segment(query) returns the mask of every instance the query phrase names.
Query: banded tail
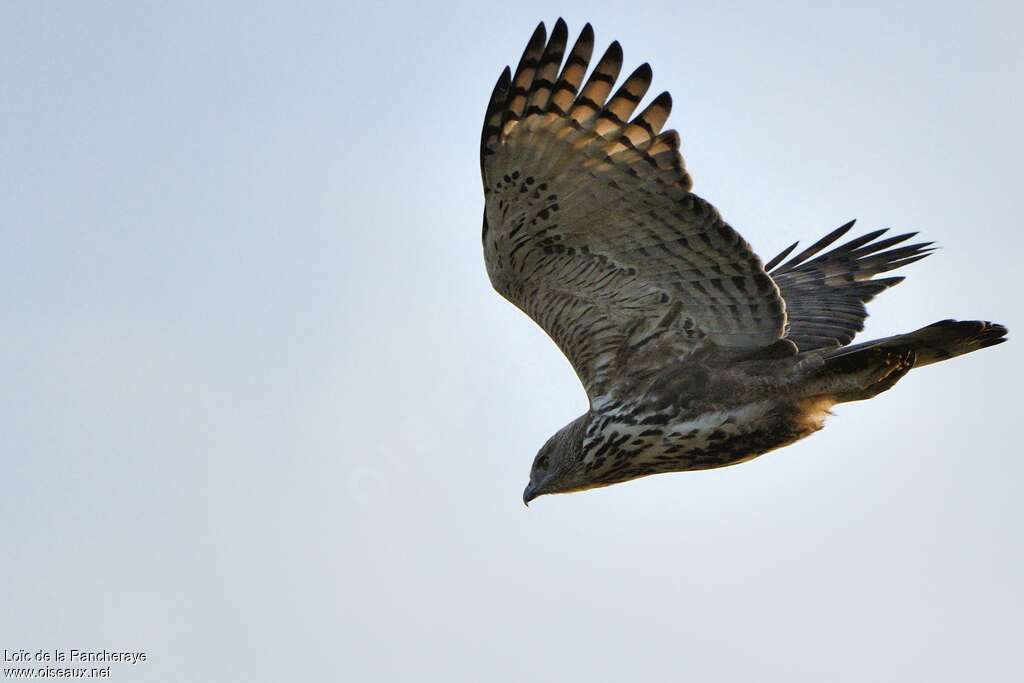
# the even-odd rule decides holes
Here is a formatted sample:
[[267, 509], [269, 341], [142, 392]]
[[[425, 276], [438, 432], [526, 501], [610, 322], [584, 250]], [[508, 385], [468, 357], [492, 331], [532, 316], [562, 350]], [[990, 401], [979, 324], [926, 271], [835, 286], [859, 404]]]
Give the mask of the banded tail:
[[842, 348], [829, 355], [829, 362], [839, 361], [845, 357], [872, 349], [882, 349], [894, 351], [905, 350], [915, 351], [916, 357], [913, 367], [920, 367], [999, 344], [1007, 341], [1006, 335], [1008, 331], [1005, 326], [987, 321], [958, 321], [949, 319], [934, 323], [917, 331]]
[[889, 389], [913, 368], [921, 367], [1005, 342], [1008, 330], [1005, 326], [987, 321], [965, 321], [943, 320], [915, 331], [838, 349], [826, 355], [826, 363], [819, 378], [824, 381], [826, 392], [843, 402], [867, 399]]

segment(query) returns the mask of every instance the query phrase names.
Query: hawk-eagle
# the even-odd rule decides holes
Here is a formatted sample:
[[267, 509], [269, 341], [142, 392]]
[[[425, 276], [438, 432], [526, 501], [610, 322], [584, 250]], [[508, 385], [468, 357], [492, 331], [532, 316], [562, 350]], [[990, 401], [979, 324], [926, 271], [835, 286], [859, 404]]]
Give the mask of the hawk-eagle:
[[788, 259], [796, 243], [765, 264], [710, 203], [692, 193], [675, 130], [663, 131], [672, 103], [667, 91], [633, 115], [652, 82], [652, 68], [643, 63], [611, 94], [622, 65], [622, 48], [613, 41], [584, 82], [595, 41], [588, 23], [565, 58], [568, 30], [560, 18], [548, 39], [543, 23], [536, 28], [514, 73], [504, 68], [487, 105], [480, 150], [485, 202], [482, 239], [487, 271], [495, 289], [539, 324], [569, 359], [589, 395], [589, 410], [554, 434], [537, 453], [523, 499], [605, 486], [657, 473], [715, 468], [745, 461], [819, 431], [833, 404], [870, 398], [890, 388], [911, 369], [1004, 342], [1007, 328], [989, 322], [944, 320], [910, 333], [847, 347], [864, 323], [866, 302], [904, 278], [876, 276], [928, 256], [930, 242], [907, 244], [913, 233], [884, 237], [881, 229], [834, 246], [853, 226], [849, 222]]

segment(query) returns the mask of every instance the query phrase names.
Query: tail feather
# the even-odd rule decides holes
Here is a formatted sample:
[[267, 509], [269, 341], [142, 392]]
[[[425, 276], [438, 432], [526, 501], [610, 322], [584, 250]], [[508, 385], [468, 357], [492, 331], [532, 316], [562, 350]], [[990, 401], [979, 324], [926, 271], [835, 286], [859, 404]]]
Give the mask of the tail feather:
[[812, 377], [805, 388], [810, 396], [824, 396], [837, 403], [869, 399], [891, 388], [912, 369], [1005, 342], [1007, 329], [1001, 325], [983, 321], [964, 321], [944, 320], [912, 332], [826, 352], [824, 363]]
[[839, 349], [825, 356], [830, 363], [851, 360], [853, 356], [870, 350], [913, 351], [916, 356], [913, 368], [920, 367], [1002, 343], [1007, 341], [1007, 328], [1002, 325], [986, 321], [965, 321], [943, 320], [910, 333], [880, 339]]

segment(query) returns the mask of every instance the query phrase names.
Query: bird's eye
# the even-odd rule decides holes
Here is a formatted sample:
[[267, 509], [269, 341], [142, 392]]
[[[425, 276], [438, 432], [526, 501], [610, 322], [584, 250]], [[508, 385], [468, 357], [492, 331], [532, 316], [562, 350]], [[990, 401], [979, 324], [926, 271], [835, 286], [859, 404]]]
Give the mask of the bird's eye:
[[548, 456], [544, 455], [546, 456], [541, 456], [536, 460], [535, 467], [541, 470], [546, 470], [549, 464]]

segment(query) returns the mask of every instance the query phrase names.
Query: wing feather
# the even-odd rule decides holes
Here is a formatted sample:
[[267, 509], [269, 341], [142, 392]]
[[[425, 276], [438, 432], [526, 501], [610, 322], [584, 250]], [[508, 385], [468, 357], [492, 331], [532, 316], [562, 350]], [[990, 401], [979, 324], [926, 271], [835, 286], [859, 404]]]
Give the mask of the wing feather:
[[607, 49], [588, 79], [584, 89], [574, 101], [573, 105], [569, 111], [569, 117], [573, 119], [583, 127], [589, 126], [601, 111], [605, 101], [620, 73], [623, 59], [623, 54], [620, 44], [614, 40]]
[[611, 43], [580, 90], [593, 48], [593, 31], [587, 24], [558, 72], [567, 43], [567, 28], [559, 19], [546, 43], [543, 23], [535, 30], [513, 75], [507, 70], [499, 79], [487, 111], [481, 147], [486, 204], [483, 241], [488, 273], [496, 289], [540, 324], [568, 356], [591, 396], [606, 390], [625, 349], [658, 333], [665, 353], [681, 355], [706, 341], [725, 348], [754, 349], [774, 344], [782, 335], [786, 318], [780, 291], [748, 244], [709, 203], [693, 194], [675, 131], [662, 131], [671, 110], [671, 96], [662, 92], [634, 117], [652, 82], [652, 69], [645, 63], [632, 72], [610, 98], [624, 58], [619, 44]]
[[530, 92], [526, 110], [527, 115], [534, 114], [543, 114], [546, 110], [549, 99], [554, 87], [566, 46], [568, 35], [567, 26], [563, 20], [559, 19], [554, 26], [551, 36], [540, 59], [530, 86]]
[[585, 25], [567, 59], [547, 105], [547, 110], [564, 115], [568, 112], [578, 94], [589, 64], [592, 55], [594, 43], [594, 34], [590, 23]]
[[907, 233], [879, 239], [887, 230], [876, 230], [851, 240], [828, 251], [824, 251], [850, 231], [855, 221], [850, 221], [827, 235], [782, 265], [778, 265], [797, 245], [793, 244], [769, 262], [768, 267], [786, 302], [788, 322], [786, 335], [803, 351], [847, 345], [862, 328], [867, 315], [866, 304], [881, 292], [903, 281], [903, 277], [873, 278], [878, 275], [925, 258], [932, 252], [931, 242], [922, 242], [891, 248], [904, 243], [917, 233]]

